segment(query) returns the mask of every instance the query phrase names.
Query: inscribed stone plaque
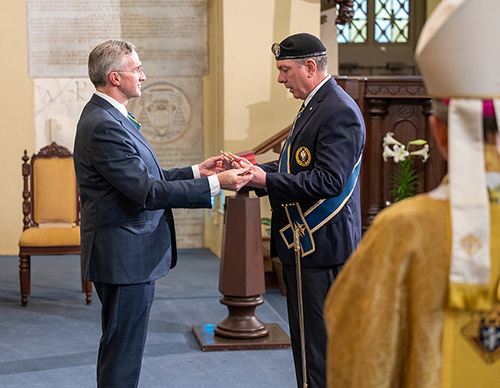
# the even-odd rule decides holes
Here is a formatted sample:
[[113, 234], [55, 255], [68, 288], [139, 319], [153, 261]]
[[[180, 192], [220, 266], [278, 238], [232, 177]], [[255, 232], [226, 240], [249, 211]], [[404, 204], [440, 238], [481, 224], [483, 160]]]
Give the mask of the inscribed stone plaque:
[[150, 76], [203, 76], [207, 70], [207, 0], [27, 0], [28, 34], [28, 56], [30, 77], [86, 77], [88, 53], [99, 43], [109, 39], [120, 39], [132, 42], [136, 47], [145, 68]]
[[154, 0], [121, 0], [121, 6], [122, 39], [135, 43], [140, 57], [149, 76], [201, 76], [207, 73], [207, 0], [168, 0], [164, 1]]
[[87, 77], [87, 59], [91, 49], [104, 40], [121, 37], [120, 0], [27, 0], [28, 50], [29, 77], [66, 77], [70, 78]]

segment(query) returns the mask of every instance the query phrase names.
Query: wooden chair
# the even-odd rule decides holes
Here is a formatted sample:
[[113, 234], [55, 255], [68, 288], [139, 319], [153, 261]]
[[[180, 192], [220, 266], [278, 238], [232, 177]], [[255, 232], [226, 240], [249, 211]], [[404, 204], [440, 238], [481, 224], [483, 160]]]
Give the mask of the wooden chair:
[[[30, 293], [30, 255], [81, 255], [80, 238], [80, 208], [79, 193], [74, 168], [72, 153], [65, 147], [52, 143], [33, 155], [30, 164], [26, 149], [24, 152], [22, 168], [23, 182], [23, 219], [24, 227], [19, 241], [21, 306], [27, 306], [27, 298]], [[89, 306], [92, 301], [92, 282], [82, 280], [82, 290], [86, 295], [86, 302]]]

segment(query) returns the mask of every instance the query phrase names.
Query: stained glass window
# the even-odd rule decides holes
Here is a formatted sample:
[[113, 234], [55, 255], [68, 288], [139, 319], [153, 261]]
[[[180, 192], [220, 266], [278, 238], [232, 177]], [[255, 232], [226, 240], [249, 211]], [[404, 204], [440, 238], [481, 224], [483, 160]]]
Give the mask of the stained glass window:
[[[368, 38], [368, 25], [373, 25], [373, 30], [374, 41], [378, 43], [407, 43], [409, 38], [409, 22], [410, 14], [409, 7], [410, 0], [374, 0], [375, 4], [374, 9], [368, 7], [368, 0], [354, 0], [354, 15], [352, 21], [348, 24], [344, 26], [339, 25], [337, 31], [337, 39], [338, 43], [365, 43]], [[368, 22], [373, 19], [373, 24]]]
[[367, 38], [367, 0], [356, 0], [353, 5], [354, 7], [354, 13], [352, 21], [348, 24], [344, 25], [338, 25], [338, 30], [337, 39], [338, 43], [346, 43], [350, 42], [355, 43], [362, 43], [366, 42]]
[[375, 41], [381, 43], [406, 43], [408, 40], [409, 16], [409, 0], [377, 0], [375, 3]]

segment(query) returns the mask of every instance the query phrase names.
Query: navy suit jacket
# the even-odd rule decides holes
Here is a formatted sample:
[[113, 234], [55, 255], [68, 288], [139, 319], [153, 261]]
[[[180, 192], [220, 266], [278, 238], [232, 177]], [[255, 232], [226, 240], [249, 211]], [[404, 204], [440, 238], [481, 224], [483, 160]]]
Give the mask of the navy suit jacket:
[[92, 281], [114, 284], [135, 284], [154, 280], [166, 275], [175, 262], [175, 235], [171, 208], [207, 208], [211, 207], [210, 186], [207, 178], [193, 179], [191, 167], [167, 170], [162, 169], [151, 147], [143, 136], [126, 117], [103, 98], [94, 94], [83, 110], [77, 126], [74, 150], [74, 160], [81, 200], [81, 253], [82, 275]]
[[[350, 96], [332, 78], [319, 89], [296, 122], [291, 139], [289, 168], [291, 173], [279, 173], [277, 162], [261, 166], [267, 173], [267, 190], [272, 210], [271, 243], [272, 254], [279, 257], [284, 264], [295, 265], [295, 253], [293, 247], [289, 249], [278, 232], [289, 223], [283, 204], [298, 202], [304, 212], [321, 199], [340, 196], [354, 167], [361, 156], [364, 148], [366, 132], [363, 118], [358, 106]], [[342, 264], [346, 261], [361, 239], [361, 216], [359, 183], [357, 183], [352, 195], [340, 212], [313, 234], [316, 250], [302, 259], [302, 266], [307, 267], [329, 267]], [[305, 146], [310, 153], [309, 165], [303, 166], [297, 151]]]

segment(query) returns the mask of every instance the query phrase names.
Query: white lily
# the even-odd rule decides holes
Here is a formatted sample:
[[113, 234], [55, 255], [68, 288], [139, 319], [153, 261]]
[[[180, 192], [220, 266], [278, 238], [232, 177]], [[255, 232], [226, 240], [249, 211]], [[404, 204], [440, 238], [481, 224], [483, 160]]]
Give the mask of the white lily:
[[393, 149], [394, 153], [394, 162], [397, 163], [398, 163], [405, 160], [410, 154], [407, 150], [406, 150], [404, 145], [394, 145]]
[[[418, 139], [410, 141], [405, 145], [395, 139], [392, 132], [387, 132], [383, 140], [383, 158], [385, 162], [389, 157], [393, 159], [395, 163], [400, 165], [397, 171], [394, 172], [392, 185], [390, 193], [394, 198], [394, 203], [417, 194], [418, 189], [418, 174], [416, 170], [412, 165], [412, 161], [411, 156], [422, 156], [424, 163], [429, 157], [429, 146], [426, 140], [422, 139]], [[421, 148], [415, 151], [410, 151], [409, 148]]]
[[423, 162], [427, 162], [426, 161], [429, 157], [429, 145], [425, 143], [424, 147], [419, 150], [415, 151], [413, 151], [409, 154], [413, 156], [413, 155], [422, 156], [423, 160]]
[[395, 135], [391, 132], [388, 132], [385, 136], [383, 140], [383, 147], [385, 147], [389, 145], [403, 145], [392, 136]]
[[383, 156], [384, 161], [388, 161], [386, 160], [390, 157], [394, 157], [395, 155], [393, 150], [387, 145], [385, 146], [384, 147], [384, 151], [382, 156]]

